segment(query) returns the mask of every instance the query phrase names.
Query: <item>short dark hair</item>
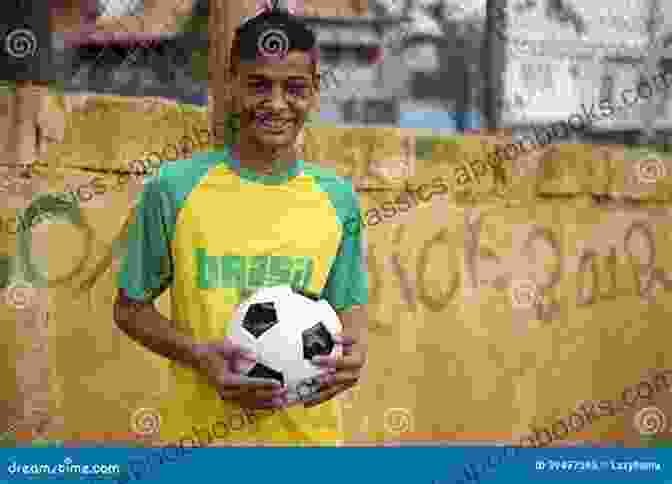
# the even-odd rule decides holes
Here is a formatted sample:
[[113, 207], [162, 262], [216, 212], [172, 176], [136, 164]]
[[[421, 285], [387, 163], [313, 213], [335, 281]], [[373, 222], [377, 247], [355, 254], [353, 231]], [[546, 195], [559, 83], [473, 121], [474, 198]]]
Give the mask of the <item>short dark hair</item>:
[[289, 52], [296, 50], [311, 54], [314, 64], [317, 59], [316, 36], [303, 20], [282, 9], [274, 9], [265, 11], [247, 21], [237, 28], [232, 44], [230, 70], [234, 71], [237, 64], [241, 61], [253, 62], [266, 55], [263, 50], [275, 51], [280, 58]]

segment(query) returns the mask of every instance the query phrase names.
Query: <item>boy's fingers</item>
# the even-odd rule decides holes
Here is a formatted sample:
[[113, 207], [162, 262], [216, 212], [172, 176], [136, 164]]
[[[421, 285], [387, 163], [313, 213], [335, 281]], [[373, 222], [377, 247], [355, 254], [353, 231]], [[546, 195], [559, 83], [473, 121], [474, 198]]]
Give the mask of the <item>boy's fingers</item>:
[[221, 380], [220, 386], [222, 389], [231, 390], [236, 390], [242, 386], [248, 387], [250, 389], [277, 389], [282, 388], [282, 385], [277, 381], [269, 379], [248, 377], [243, 375], [231, 374], [227, 374], [227, 376]]
[[237, 359], [235, 358], [243, 359], [251, 361], [256, 361], [256, 355], [251, 351], [243, 347], [227, 342], [224, 342], [213, 345], [213, 349], [222, 356], [227, 359]]
[[227, 400], [234, 400], [244, 402], [272, 401], [276, 400], [279, 402], [285, 401], [285, 397], [284, 393], [281, 393], [276, 390], [250, 390], [249, 387], [237, 387], [234, 389], [220, 389], [218, 392], [221, 398]]
[[241, 398], [239, 401], [241, 405], [246, 408], [259, 409], [276, 409], [284, 407], [287, 403], [285, 399], [280, 398], [264, 399], [259, 399]]
[[243, 398], [248, 398], [254, 400], [271, 400], [274, 398], [282, 398], [287, 394], [287, 389], [285, 388], [269, 390], [250, 389], [246, 387], [240, 387], [240, 393]]
[[221, 399], [224, 400], [228, 401], [233, 400], [238, 400], [240, 393], [241, 392], [226, 390], [218, 390], [218, 393]]
[[309, 408], [320, 404], [332, 398], [338, 394], [355, 385], [353, 383], [349, 383], [347, 384], [342, 384], [334, 386], [331, 386], [326, 389], [321, 391], [315, 395], [311, 398], [304, 401], [304, 407]]
[[238, 351], [236, 356], [240, 358], [245, 359], [252, 361], [256, 361], [258, 359], [257, 358], [256, 354], [252, 351], [244, 348], [240, 348]]
[[336, 373], [323, 376], [320, 380], [322, 384], [327, 387], [344, 384], [354, 384], [358, 382], [360, 378], [359, 372], [355, 372], [341, 371]]
[[311, 362], [319, 366], [326, 366], [340, 370], [357, 369], [363, 367], [362, 357], [358, 354], [352, 353], [339, 358], [340, 357], [330, 357], [318, 356], [313, 358]]
[[334, 338], [335, 343], [345, 345], [352, 345], [357, 343], [356, 339], [354, 337], [346, 335], [340, 334], [336, 334], [338, 335], [334, 335], [333, 340]]

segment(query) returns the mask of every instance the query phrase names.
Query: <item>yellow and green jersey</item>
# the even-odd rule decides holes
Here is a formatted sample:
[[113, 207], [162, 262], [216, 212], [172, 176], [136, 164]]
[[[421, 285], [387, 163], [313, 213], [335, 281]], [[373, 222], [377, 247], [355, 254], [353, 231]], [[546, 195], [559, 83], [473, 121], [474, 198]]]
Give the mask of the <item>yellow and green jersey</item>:
[[[368, 302], [368, 285], [359, 202], [351, 183], [322, 168], [298, 161], [283, 174], [263, 176], [241, 167], [239, 161], [232, 158], [230, 148], [203, 154], [163, 166], [158, 176], [148, 180], [134, 212], [128, 235], [128, 246], [118, 284], [132, 300], [154, 301], [166, 288], [171, 288], [172, 318], [178, 330], [200, 343], [220, 340], [225, 337], [236, 306], [257, 288], [287, 285], [321, 295], [339, 312]], [[211, 385], [193, 370], [171, 361], [174, 387], [162, 408], [161, 439], [170, 442], [211, 439], [236, 442], [289, 444], [336, 443], [342, 441], [339, 408], [334, 399], [309, 410], [300, 405], [250, 418], [234, 403], [222, 400]]]

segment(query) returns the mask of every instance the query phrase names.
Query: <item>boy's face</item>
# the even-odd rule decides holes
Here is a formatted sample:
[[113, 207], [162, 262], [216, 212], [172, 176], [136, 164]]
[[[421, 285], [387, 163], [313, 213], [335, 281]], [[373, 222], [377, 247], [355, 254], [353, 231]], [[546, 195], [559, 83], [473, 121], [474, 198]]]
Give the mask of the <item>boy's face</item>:
[[309, 112], [315, 108], [318, 92], [318, 84], [315, 74], [315, 68], [308, 53], [297, 51], [291, 51], [282, 59], [273, 59], [265, 61], [261, 58], [254, 62], [239, 62], [233, 80], [233, 96], [238, 98], [242, 109], [240, 123], [241, 136], [266, 147], [277, 148], [287, 148], [293, 146]]

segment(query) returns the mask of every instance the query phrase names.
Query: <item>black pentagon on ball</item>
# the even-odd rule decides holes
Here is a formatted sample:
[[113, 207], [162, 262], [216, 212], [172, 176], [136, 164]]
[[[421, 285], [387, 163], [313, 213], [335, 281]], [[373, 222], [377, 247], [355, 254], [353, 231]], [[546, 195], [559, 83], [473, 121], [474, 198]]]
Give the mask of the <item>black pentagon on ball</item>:
[[272, 379], [277, 381], [284, 385], [284, 378], [283, 374], [264, 365], [259, 363], [257, 363], [247, 374], [248, 377], [253, 378], [257, 378]]
[[248, 309], [244, 317], [242, 325], [244, 329], [245, 329], [255, 337], [258, 338], [267, 331], [278, 323], [278, 316], [273, 302], [264, 302], [260, 303], [252, 304]]
[[322, 322], [321, 322], [306, 330], [302, 334], [304, 358], [309, 360], [316, 356], [325, 356], [330, 354], [334, 348], [335, 344], [329, 332]]

